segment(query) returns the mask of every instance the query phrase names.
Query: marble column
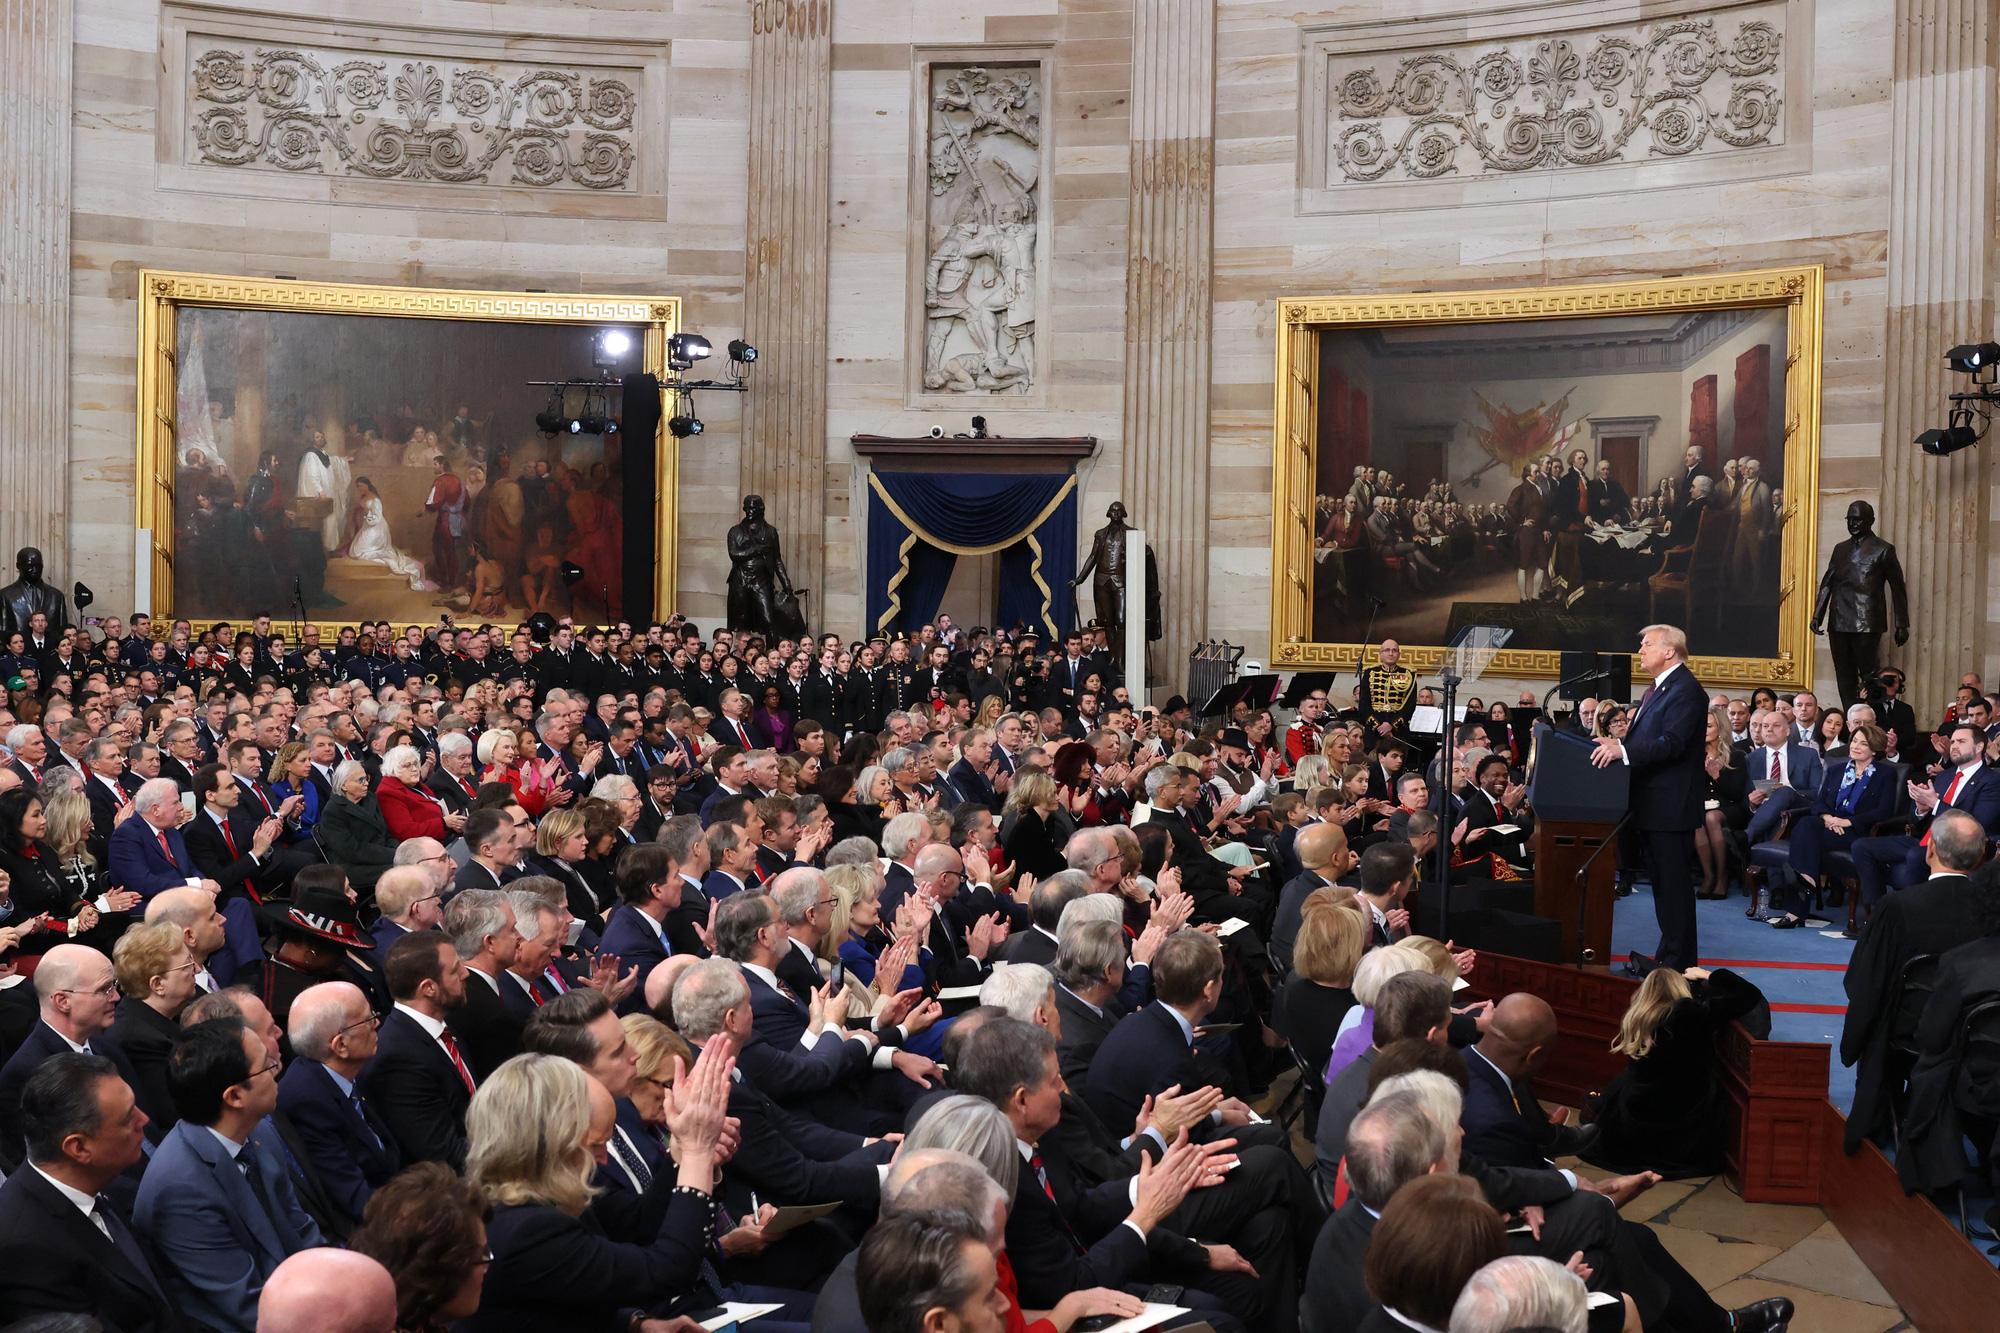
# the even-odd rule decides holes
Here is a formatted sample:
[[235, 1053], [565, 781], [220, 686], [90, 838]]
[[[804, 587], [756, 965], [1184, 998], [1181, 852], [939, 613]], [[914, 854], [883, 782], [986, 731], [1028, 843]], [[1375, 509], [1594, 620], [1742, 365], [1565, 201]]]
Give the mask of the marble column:
[[743, 418], [740, 479], [743, 494], [762, 494], [769, 519], [781, 533], [785, 562], [796, 586], [812, 590], [802, 609], [810, 622], [823, 628], [827, 353], [832, 0], [753, 0], [744, 337], [758, 349]]
[[73, 0], [8, 0], [0, 9], [0, 159], [7, 167], [7, 187], [0, 191], [0, 366], [6, 367], [6, 391], [0, 394], [0, 583], [13, 582], [13, 551], [24, 545], [41, 547], [52, 582], [61, 584], [68, 571], [69, 302]]
[[1212, 322], [1211, 292], [1214, 192], [1214, 0], [1135, 0], [1133, 8], [1131, 136], [1121, 485], [1133, 525], [1145, 530], [1157, 556], [1163, 603], [1163, 640], [1153, 646], [1153, 672], [1177, 690], [1184, 678], [1187, 652], [1205, 634], [1208, 592], [1209, 398]]
[[1988, 453], [2000, 445], [2000, 436], [1945, 458], [1926, 457], [1912, 442], [1921, 430], [1945, 424], [1948, 393], [1970, 386], [1946, 367], [1943, 353], [1955, 345], [1994, 337], [1996, 34], [2000, 29], [1989, 0], [1897, 0], [1895, 40], [1880, 532], [1897, 546], [1908, 584], [1913, 623], [1912, 643], [1898, 656], [1909, 665], [1908, 696], [1935, 710], [1950, 696], [1963, 672], [1983, 669], [1987, 655]]

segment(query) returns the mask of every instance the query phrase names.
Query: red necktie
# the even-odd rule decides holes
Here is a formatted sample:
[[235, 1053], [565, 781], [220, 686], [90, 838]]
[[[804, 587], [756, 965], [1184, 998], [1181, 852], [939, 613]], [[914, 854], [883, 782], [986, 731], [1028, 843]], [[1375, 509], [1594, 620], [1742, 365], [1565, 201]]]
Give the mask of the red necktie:
[[178, 868], [178, 863], [171, 851], [164, 831], [155, 831], [163, 854], [170, 864]]
[[464, 1082], [469, 1094], [476, 1092], [476, 1086], [472, 1075], [462, 1056], [458, 1045], [451, 1031], [447, 1028], [441, 1033], [440, 1038], [444, 1047]]
[[736, 731], [740, 742], [745, 749], [752, 748], [746, 732], [741, 723], [732, 720], [732, 724]]
[[469, 779], [461, 777], [459, 780], [463, 789], [468, 796], [476, 799], [477, 795], [477, 789]]
[[550, 982], [551, 986], [559, 994], [568, 994], [570, 989], [552, 964], [543, 972], [543, 977]]
[[1066, 1216], [1062, 1213], [1051, 1184], [1045, 1171], [1041, 1157], [1036, 1153], [1031, 1155], [1030, 1165], [1035, 1174], [1044, 1194], [1057, 1209], [1059, 1217], [1063, 1220], [1065, 1231], [1076, 1253], [1081, 1254], [1086, 1253], [1085, 1248], [1071, 1226]]
[[539, 1007], [545, 1003], [545, 998], [534, 982], [531, 979], [528, 983], [528, 992], [535, 1005]]
[[[1941, 801], [1938, 809], [1949, 808], [1963, 780], [1964, 774], [1961, 770], [1954, 774], [1953, 779]], [[1928, 847], [1931, 837], [1931, 832], [1928, 828], [1920, 841], [1920, 846]]]
[[219, 826], [231, 856], [232, 860], [239, 858], [239, 853], [226, 819]]

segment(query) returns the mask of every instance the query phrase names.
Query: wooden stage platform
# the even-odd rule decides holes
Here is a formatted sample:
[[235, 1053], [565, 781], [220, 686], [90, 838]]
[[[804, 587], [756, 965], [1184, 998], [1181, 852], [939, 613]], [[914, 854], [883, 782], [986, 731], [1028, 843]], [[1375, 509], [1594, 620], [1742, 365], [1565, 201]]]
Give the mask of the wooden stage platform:
[[[1756, 1041], [1734, 1023], [1717, 1039], [1717, 1065], [1734, 1107], [1727, 1148], [1728, 1179], [1746, 1202], [1818, 1204], [1922, 1333], [1987, 1333], [2000, 1325], [2000, 1271], [1928, 1198], [1904, 1196], [1892, 1163], [1871, 1143], [1851, 1157], [1842, 1151], [1845, 1117], [1826, 1098], [1831, 1047], [1817, 1043]], [[1536, 1091], [1548, 1101], [1580, 1106], [1586, 1093], [1602, 1088], [1626, 1062], [1609, 1048], [1638, 982], [1597, 969], [1582, 969], [1481, 952], [1469, 983], [1471, 996], [1495, 999], [1518, 990], [1539, 995], [1555, 1008], [1559, 1030], [1557, 1048], [1535, 1079]]]

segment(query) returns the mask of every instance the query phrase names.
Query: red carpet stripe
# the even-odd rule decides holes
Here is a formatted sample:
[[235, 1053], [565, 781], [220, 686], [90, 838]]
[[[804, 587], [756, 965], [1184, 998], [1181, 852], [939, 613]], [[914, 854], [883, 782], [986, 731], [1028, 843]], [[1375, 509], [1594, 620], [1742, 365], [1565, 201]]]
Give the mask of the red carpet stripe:
[[1774, 1012], [1799, 1013], [1833, 1015], [1845, 1015], [1847, 1006], [1772, 1002], [1769, 1008]]
[[1846, 970], [1847, 963], [1795, 961], [1724, 959], [1703, 959], [1703, 965], [1710, 967], [1727, 967], [1735, 969], [1750, 968], [1797, 970], [1831, 971], [1840, 972]]

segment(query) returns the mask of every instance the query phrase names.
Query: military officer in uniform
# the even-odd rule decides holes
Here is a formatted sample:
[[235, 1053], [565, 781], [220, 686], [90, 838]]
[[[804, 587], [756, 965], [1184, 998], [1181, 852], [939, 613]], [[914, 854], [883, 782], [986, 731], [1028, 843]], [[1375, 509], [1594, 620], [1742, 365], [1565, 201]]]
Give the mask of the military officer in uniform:
[[1384, 738], [1405, 731], [1415, 705], [1416, 681], [1415, 674], [1400, 665], [1400, 646], [1395, 640], [1385, 640], [1380, 647], [1377, 663], [1361, 670], [1356, 690], [1355, 704], [1365, 728]]
[[1328, 701], [1324, 689], [1314, 689], [1298, 704], [1298, 716], [1286, 729], [1284, 744], [1287, 765], [1294, 769], [1305, 756], [1322, 753], [1322, 734]]

